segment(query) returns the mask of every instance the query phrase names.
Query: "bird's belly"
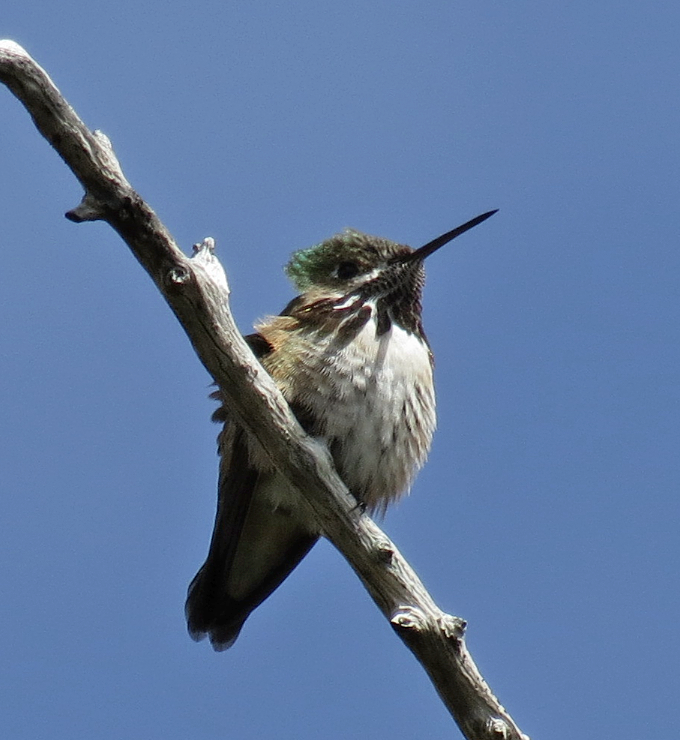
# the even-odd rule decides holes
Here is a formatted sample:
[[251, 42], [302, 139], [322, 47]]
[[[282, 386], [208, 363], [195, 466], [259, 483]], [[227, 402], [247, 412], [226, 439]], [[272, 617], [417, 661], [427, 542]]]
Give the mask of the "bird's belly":
[[377, 339], [375, 321], [369, 321], [356, 338], [339, 351], [333, 351], [331, 346], [323, 356], [324, 367], [307, 368], [304, 388], [298, 388], [304, 405], [316, 420], [315, 429], [328, 444], [339, 473], [352, 493], [372, 510], [382, 511], [390, 503], [408, 490], [415, 474], [424, 462], [428, 453], [436, 422], [431, 360], [428, 347], [420, 338], [394, 325]]

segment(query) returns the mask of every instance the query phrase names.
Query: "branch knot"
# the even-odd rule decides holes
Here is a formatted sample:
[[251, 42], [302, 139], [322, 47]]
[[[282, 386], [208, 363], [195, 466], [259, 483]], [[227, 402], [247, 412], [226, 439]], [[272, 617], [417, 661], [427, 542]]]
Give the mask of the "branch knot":
[[401, 632], [422, 633], [427, 628], [427, 619], [425, 613], [419, 608], [409, 605], [402, 605], [398, 610], [393, 613], [390, 622], [396, 631]]
[[376, 557], [376, 561], [388, 565], [392, 563], [395, 553], [395, 548], [391, 541], [386, 538], [378, 541], [373, 549]]
[[448, 614], [443, 614], [439, 619], [439, 625], [442, 632], [446, 638], [454, 640], [459, 640], [463, 639], [467, 624], [466, 620], [456, 616]]
[[191, 277], [191, 271], [182, 265], [175, 265], [166, 273], [166, 284], [170, 287], [179, 287], [184, 285], [190, 281]]

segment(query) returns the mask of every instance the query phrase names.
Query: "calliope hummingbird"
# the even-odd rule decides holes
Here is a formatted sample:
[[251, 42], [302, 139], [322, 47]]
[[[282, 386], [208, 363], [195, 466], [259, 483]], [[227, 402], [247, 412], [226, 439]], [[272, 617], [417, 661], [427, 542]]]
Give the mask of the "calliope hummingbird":
[[[246, 339], [265, 369], [272, 376], [305, 431], [326, 443], [340, 476], [361, 507], [380, 515], [408, 489], [428, 454], [436, 422], [431, 351], [422, 326], [421, 305], [425, 258], [448, 242], [495, 214], [490, 210], [417, 249], [349, 229], [317, 245], [294, 253], [285, 271], [300, 292], [279, 315], [262, 321]], [[257, 442], [230, 417], [228, 408], [220, 407], [212, 418], [224, 424], [218, 440], [220, 460], [217, 514], [207, 559], [189, 586], [186, 610], [189, 633], [197, 641], [208, 635], [216, 651], [232, 646], [249, 614], [277, 588], [316, 542], [321, 532], [303, 496], [276, 470]]]

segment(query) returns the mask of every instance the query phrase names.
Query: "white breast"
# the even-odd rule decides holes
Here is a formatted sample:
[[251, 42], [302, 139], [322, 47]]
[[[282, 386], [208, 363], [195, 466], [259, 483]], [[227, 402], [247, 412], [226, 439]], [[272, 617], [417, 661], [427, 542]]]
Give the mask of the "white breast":
[[[375, 313], [355, 339], [338, 351], [331, 336], [314, 338], [317, 349], [310, 357], [308, 372], [302, 371], [297, 390], [316, 418], [322, 420], [322, 435], [329, 445], [341, 476], [352, 492], [372, 509], [382, 510], [409, 488], [415, 474], [426, 458], [436, 423], [431, 361], [427, 344], [417, 336], [395, 325], [377, 339]], [[319, 344], [324, 344], [323, 366], [319, 367]]]

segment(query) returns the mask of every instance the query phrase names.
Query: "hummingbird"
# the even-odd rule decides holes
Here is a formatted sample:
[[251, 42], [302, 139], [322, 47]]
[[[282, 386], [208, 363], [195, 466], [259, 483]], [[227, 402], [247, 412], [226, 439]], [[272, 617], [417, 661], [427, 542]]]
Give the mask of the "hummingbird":
[[[482, 214], [417, 249], [349, 229], [309, 248], [294, 252], [285, 271], [300, 292], [279, 315], [262, 320], [245, 339], [267, 372], [272, 376], [305, 432], [325, 442], [340, 476], [363, 511], [380, 514], [407, 491], [428, 454], [436, 424], [432, 353], [423, 328], [421, 298], [425, 276], [423, 262], [434, 251], [492, 216], [496, 210]], [[189, 633], [197, 641], [208, 635], [215, 651], [226, 650], [235, 642], [248, 616], [282, 583], [322, 535], [305, 497], [277, 471], [256, 439], [238, 424], [224, 404], [213, 413], [213, 420], [224, 424], [217, 440], [220, 459], [217, 512], [207, 559], [190, 584], [185, 608]], [[219, 390], [211, 395], [221, 402]]]

